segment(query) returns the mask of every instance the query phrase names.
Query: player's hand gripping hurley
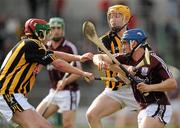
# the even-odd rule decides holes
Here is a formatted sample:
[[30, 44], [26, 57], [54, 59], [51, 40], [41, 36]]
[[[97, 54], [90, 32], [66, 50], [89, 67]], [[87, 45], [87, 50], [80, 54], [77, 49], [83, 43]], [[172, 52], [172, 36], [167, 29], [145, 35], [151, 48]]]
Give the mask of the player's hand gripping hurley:
[[[105, 53], [111, 58], [113, 62], [119, 65], [121, 65], [119, 61], [110, 53], [102, 43], [98, 36], [97, 35], [94, 24], [89, 21], [85, 21], [87, 22], [84, 22], [83, 27], [83, 32], [86, 38], [92, 42], [96, 45]], [[126, 77], [124, 74], [126, 72], [122, 71], [121, 74], [122, 75], [121, 78], [126, 84], [130, 84], [130, 82]]]
[[124, 66], [113, 56], [103, 44], [99, 38], [96, 32], [96, 31], [95, 27], [93, 23], [89, 21], [85, 21], [83, 24], [83, 32], [85, 37], [101, 49], [115, 64], [118, 64], [122, 71], [119, 72], [121, 76], [120, 76], [122, 80], [123, 81], [127, 84], [129, 85], [132, 82], [136, 84], [138, 84], [138, 83], [132, 74], [130, 74]]
[[130, 82], [126, 77], [124, 74], [128, 75], [126, 76], [130, 75], [128, 72], [116, 58], [112, 55], [102, 43], [97, 34], [96, 31], [95, 27], [93, 23], [89, 21], [85, 21], [83, 25], [83, 32], [86, 38], [92, 42], [100, 48], [104, 53], [108, 55], [113, 62], [119, 65], [122, 70], [121, 74], [123, 78], [121, 78], [126, 84], [130, 84]]

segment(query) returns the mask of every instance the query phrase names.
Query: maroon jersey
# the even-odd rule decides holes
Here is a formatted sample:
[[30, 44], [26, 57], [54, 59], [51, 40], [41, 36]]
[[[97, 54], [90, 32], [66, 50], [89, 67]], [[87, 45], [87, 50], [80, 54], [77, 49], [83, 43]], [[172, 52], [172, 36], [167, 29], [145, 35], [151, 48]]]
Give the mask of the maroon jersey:
[[[169, 71], [166, 65], [162, 59], [153, 52], [150, 52], [150, 64], [146, 64], [142, 66], [139, 68], [138, 69], [136, 73], [135, 78], [137, 82], [143, 82], [147, 84], [155, 84], [160, 83], [165, 80], [171, 77], [172, 77], [172, 75]], [[169, 105], [170, 103], [167, 96], [165, 92], [156, 91], [154, 92], [149, 92], [148, 96], [144, 94], [137, 89], [136, 84], [132, 82], [132, 87], [134, 95], [134, 96], [137, 101], [143, 108], [149, 105], [150, 104], [155, 103], [163, 105]], [[139, 63], [144, 59], [144, 55], [138, 62], [135, 62], [132, 58], [123, 56], [118, 56], [116, 57], [121, 63], [125, 64], [135, 66]]]
[[[47, 43], [47, 47], [52, 50], [64, 52], [72, 54], [77, 54], [77, 49], [74, 44], [64, 39], [63, 38], [62, 42], [58, 42], [62, 44], [61, 45], [55, 49], [52, 48], [52, 43], [51, 41]], [[56, 89], [57, 85], [57, 82], [62, 79], [65, 73], [63, 72], [61, 72], [57, 70], [52, 66], [54, 65], [48, 65], [47, 68], [50, 78], [52, 87], [54, 89]], [[78, 84], [76, 82], [72, 82], [74, 83], [71, 83], [65, 86], [64, 90], [73, 90], [75, 91], [79, 89]], [[82, 67], [81, 66], [80, 62], [76, 62], [75, 64], [74, 62], [74, 66], [78, 67]]]

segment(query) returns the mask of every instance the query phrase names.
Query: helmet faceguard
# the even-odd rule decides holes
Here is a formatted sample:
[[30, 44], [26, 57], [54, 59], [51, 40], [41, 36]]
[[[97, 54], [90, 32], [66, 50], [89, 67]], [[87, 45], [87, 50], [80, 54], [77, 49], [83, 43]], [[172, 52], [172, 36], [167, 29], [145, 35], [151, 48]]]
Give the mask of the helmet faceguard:
[[[109, 25], [113, 31], [118, 32], [122, 30], [120, 29], [122, 29], [126, 26], [127, 26], [128, 23], [131, 17], [130, 9], [126, 6], [124, 5], [115, 5], [110, 7], [109, 6], [107, 14], [107, 18]], [[111, 26], [109, 20], [110, 22], [110, 15], [113, 13], [120, 13], [123, 17], [126, 23], [124, 25], [120, 26], [113, 27]]]
[[61, 37], [62, 39], [65, 35], [65, 23], [63, 19], [63, 18], [56, 17], [52, 17], [52, 19], [51, 17], [48, 24], [50, 25], [50, 28], [57, 27], [59, 27], [63, 29], [63, 34], [59, 37], [52, 37], [52, 40], [56, 41], [54, 42], [59, 42], [57, 41], [61, 40]]
[[41, 19], [38, 19], [32, 18], [28, 20], [27, 20], [25, 24], [25, 27], [24, 32], [26, 36], [30, 36], [34, 37], [34, 36], [38, 38], [39, 40], [43, 40], [45, 39], [47, 34], [49, 33], [50, 29], [50, 28], [46, 21]]

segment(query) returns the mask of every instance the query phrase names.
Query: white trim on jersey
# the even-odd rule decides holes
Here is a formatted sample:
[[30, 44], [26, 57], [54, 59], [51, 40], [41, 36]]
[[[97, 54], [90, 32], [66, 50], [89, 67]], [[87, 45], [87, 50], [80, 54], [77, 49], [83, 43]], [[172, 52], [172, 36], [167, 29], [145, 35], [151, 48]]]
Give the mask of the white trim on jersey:
[[12, 54], [12, 50], [11, 50], [6, 57], [2, 64], [1, 69], [3, 69], [3, 68], [9, 59]]
[[157, 53], [151, 53], [151, 55], [159, 61], [162, 65], [162, 66], [171, 78], [172, 77], [173, 77], [172, 73], [170, 72], [166, 64], [160, 57], [155, 54]]

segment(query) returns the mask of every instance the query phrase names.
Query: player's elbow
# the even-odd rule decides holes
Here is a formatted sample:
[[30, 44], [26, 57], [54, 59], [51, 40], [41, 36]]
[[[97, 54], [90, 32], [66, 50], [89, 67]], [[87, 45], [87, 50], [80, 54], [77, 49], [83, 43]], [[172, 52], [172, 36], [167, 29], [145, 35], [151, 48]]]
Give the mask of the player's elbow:
[[175, 78], [172, 78], [171, 81], [172, 86], [172, 90], [176, 89], [177, 87], [177, 82]]
[[64, 65], [65, 61], [58, 59], [52, 62], [52, 63], [55, 68], [59, 70], [63, 69], [64, 67]]
[[175, 78], [170, 78], [166, 80], [168, 82], [166, 82], [168, 86], [167, 87], [167, 91], [172, 91], [177, 88], [177, 83]]

